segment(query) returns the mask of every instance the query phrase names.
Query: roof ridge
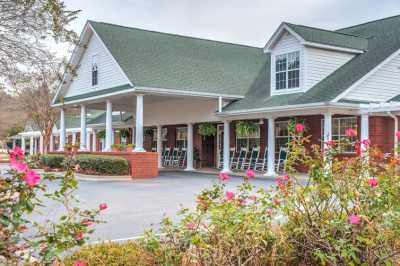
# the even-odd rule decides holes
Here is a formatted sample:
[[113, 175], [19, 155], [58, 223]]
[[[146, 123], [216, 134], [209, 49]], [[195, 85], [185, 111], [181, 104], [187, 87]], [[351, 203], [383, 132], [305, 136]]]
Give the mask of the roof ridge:
[[400, 15], [393, 15], [395, 16], [391, 16], [387, 17], [374, 20], [365, 22], [358, 24], [342, 28], [340, 28], [334, 31], [339, 31], [352, 28], [362, 26], [368, 24], [377, 22], [398, 17], [400, 17]]
[[196, 37], [192, 36], [183, 35], [174, 33], [164, 32], [159, 31], [155, 30], [144, 29], [135, 27], [126, 26], [112, 23], [96, 21], [92, 20], [88, 20], [89, 23], [93, 23], [91, 22], [98, 23], [113, 26], [136, 30], [144, 31], [161, 34], [191, 39], [198, 40], [206, 41], [232, 45], [245, 47], [255, 49], [263, 49], [262, 47], [258, 47], [249, 45], [236, 43], [223, 41], [209, 39]]
[[339, 32], [335, 30], [331, 30], [320, 28], [309, 26], [298, 24], [289, 23], [285, 22], [286, 24], [298, 26], [305, 27], [307, 28], [319, 30], [327, 32], [332, 33], [343, 35], [346, 35], [351, 37], [355, 37], [368, 40], [367, 39], [367, 38], [357, 35], [353, 34]]

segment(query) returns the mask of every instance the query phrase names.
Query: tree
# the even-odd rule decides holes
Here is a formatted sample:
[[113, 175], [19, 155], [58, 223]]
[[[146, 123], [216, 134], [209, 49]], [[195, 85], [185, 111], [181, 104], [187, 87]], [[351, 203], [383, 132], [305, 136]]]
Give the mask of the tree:
[[[1, 140], [10, 135], [9, 129], [16, 127], [22, 127], [26, 121], [26, 116], [25, 112], [21, 108], [21, 106], [16, 97], [14, 97], [4, 92], [0, 91], [0, 140]], [[1, 149], [1, 144], [0, 147]]]
[[56, 86], [59, 81], [59, 73], [58, 69], [45, 69], [37, 73], [30, 73], [29, 75], [25, 75], [23, 79], [20, 78], [13, 82], [13, 86], [16, 92], [20, 106], [25, 112], [28, 118], [40, 131], [43, 138], [43, 145], [44, 149], [42, 152], [46, 152], [49, 145], [53, 129], [58, 117], [58, 110], [50, 106], [53, 98]]
[[66, 28], [70, 22], [75, 19], [79, 11], [68, 11], [62, 1], [58, 0], [0, 0], [0, 82], [5, 83], [10, 79], [15, 80], [15, 75], [23, 74], [31, 71], [35, 71], [35, 67], [46, 68], [52, 58], [46, 46], [47, 42], [52, 39], [58, 42], [71, 42], [75, 41], [77, 36], [75, 32]]

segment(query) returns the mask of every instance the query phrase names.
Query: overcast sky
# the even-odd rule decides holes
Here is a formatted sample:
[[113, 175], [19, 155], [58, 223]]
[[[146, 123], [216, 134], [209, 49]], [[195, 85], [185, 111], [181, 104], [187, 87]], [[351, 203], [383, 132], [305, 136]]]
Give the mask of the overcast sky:
[[[73, 22], [72, 27], [76, 32], [80, 33], [87, 19], [134, 27], [210, 39], [262, 47], [282, 21], [329, 29], [335, 29], [361, 23], [367, 21], [400, 14], [400, 0], [394, 0], [263, 0], [119, 0], [64, 0], [67, 7], [74, 10], [78, 9], [82, 10], [77, 20]], [[67, 55], [64, 49], [63, 54]]]

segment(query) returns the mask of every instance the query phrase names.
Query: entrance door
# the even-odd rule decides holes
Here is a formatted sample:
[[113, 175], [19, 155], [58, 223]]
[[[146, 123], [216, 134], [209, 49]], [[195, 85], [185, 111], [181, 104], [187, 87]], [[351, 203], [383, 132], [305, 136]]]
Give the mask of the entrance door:
[[220, 167], [220, 162], [222, 162], [223, 147], [224, 131], [224, 126], [223, 124], [219, 124], [218, 126], [217, 124], [217, 148], [216, 165], [218, 167]]

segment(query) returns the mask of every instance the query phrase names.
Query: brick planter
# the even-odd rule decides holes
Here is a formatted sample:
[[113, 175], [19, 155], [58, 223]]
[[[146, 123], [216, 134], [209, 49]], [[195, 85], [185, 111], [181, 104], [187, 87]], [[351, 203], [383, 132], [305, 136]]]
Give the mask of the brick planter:
[[[99, 155], [116, 156], [124, 158], [128, 161], [132, 178], [152, 178], [158, 176], [158, 156], [156, 152], [79, 152], [76, 154], [88, 154]], [[53, 153], [59, 153], [58, 151]]]

